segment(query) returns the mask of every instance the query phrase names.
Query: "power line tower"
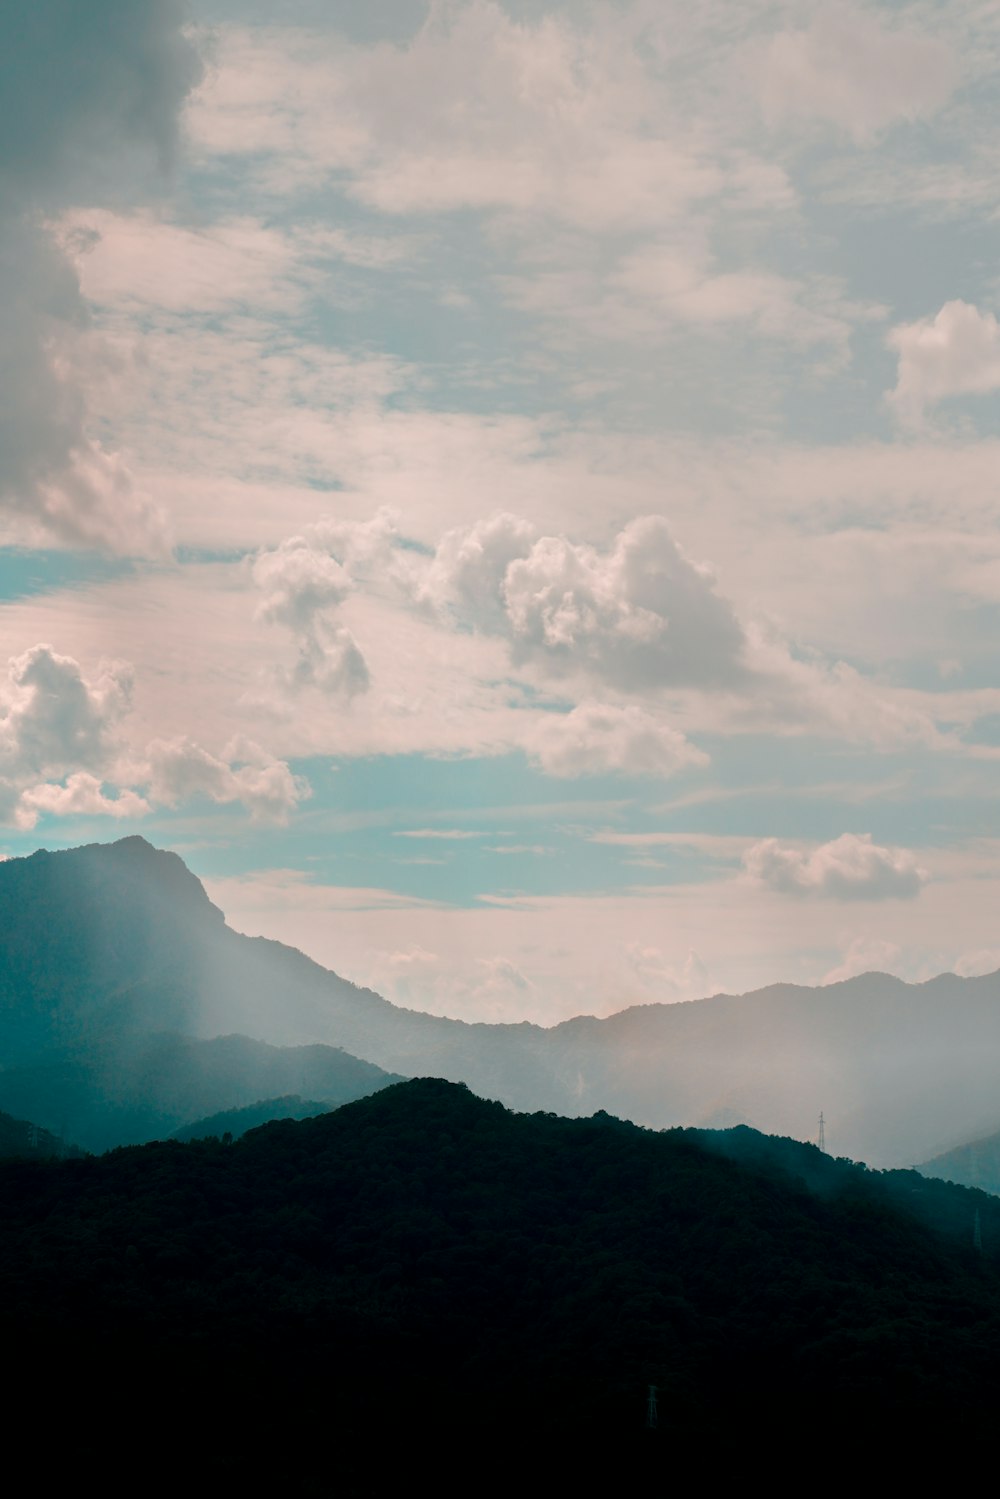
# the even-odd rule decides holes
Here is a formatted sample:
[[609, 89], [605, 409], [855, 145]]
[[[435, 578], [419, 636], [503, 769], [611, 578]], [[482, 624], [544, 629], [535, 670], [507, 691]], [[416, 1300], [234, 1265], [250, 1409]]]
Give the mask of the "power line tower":
[[650, 1384], [648, 1388], [647, 1405], [647, 1415], [646, 1424], [648, 1429], [655, 1429], [658, 1425], [658, 1415], [657, 1386]]
[[983, 1250], [980, 1209], [978, 1207], [975, 1209], [973, 1229], [973, 1248], [977, 1253], [982, 1254]]
[[826, 1152], [825, 1129], [824, 1113], [821, 1110], [818, 1123], [818, 1149], [824, 1153]]

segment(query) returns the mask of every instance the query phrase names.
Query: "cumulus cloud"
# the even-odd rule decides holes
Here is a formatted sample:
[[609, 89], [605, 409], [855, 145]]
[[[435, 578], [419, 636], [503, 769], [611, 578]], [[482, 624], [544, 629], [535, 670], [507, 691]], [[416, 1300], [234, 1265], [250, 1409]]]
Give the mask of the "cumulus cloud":
[[86, 196], [119, 195], [144, 156], [166, 164], [173, 150], [180, 106], [199, 73], [195, 52], [183, 33], [184, 7], [179, 0], [111, 0], [97, 8], [76, 0], [36, 0], [31, 6], [0, 9], [0, 137], [5, 143], [0, 176], [0, 273], [5, 287], [0, 316], [0, 505], [32, 534], [49, 533], [73, 542], [129, 550], [158, 550], [163, 544], [162, 520], [147, 499], [135, 491], [120, 458], [102, 447], [89, 429], [86, 388], [94, 357], [86, 309], [74, 268], [49, 225], [56, 214]]
[[871, 835], [847, 833], [810, 851], [781, 843], [777, 838], [767, 838], [753, 845], [744, 855], [744, 866], [752, 882], [779, 893], [847, 900], [909, 899], [917, 895], [928, 877], [911, 851], [874, 844]]
[[150, 794], [156, 802], [171, 807], [200, 796], [219, 804], [239, 803], [246, 807], [256, 822], [284, 822], [299, 803], [309, 795], [308, 782], [294, 775], [286, 763], [275, 759], [254, 743], [248, 742], [233, 746], [226, 757], [215, 756], [184, 735], [170, 740], [155, 740], [148, 747]]
[[531, 526], [514, 516], [500, 515], [462, 532], [449, 532], [422, 580], [420, 596], [479, 630], [506, 635], [515, 663], [537, 662], [555, 674], [583, 673], [624, 690], [677, 686], [733, 686], [745, 675], [743, 630], [729, 604], [717, 592], [709, 570], [690, 561], [673, 540], [661, 516], [640, 517], [627, 524], [607, 551], [557, 535], [534, 537]]
[[9, 662], [6, 680], [0, 686], [0, 822], [26, 829], [34, 826], [40, 815], [133, 817], [150, 810], [143, 797], [126, 787], [109, 797], [103, 789], [107, 778], [116, 778], [124, 752], [119, 730], [131, 707], [132, 669], [126, 662], [102, 662], [90, 678], [74, 658], [58, 654], [48, 644], [37, 644]]
[[30, 817], [32, 826], [38, 813], [59, 816], [90, 816], [97, 815], [123, 818], [143, 816], [152, 810], [145, 798], [125, 787], [113, 797], [106, 795], [98, 778], [82, 770], [67, 777], [65, 784], [41, 784], [27, 789], [21, 794], [19, 811], [22, 817]]
[[311, 686], [349, 698], [369, 690], [370, 676], [366, 660], [351, 632], [331, 619], [332, 612], [343, 602], [353, 586], [351, 576], [342, 564], [312, 537], [292, 537], [273, 550], [260, 553], [253, 564], [251, 578], [263, 596], [257, 611], [258, 619], [285, 625], [292, 634], [298, 650], [296, 665], [285, 680], [288, 686]]
[[0, 728], [0, 765], [8, 775], [60, 775], [77, 768], [96, 769], [106, 765], [114, 752], [116, 728], [131, 706], [132, 668], [124, 663], [103, 663], [96, 676], [88, 681], [76, 659], [58, 654], [48, 644], [38, 644], [10, 661]]
[[954, 395], [983, 394], [1000, 388], [1000, 328], [996, 316], [961, 300], [947, 302], [934, 317], [895, 327], [888, 335], [889, 345], [898, 352], [897, 384], [888, 397], [899, 419], [908, 426], [919, 426], [928, 407]]
[[137, 817], [157, 806], [173, 807], [192, 797], [204, 796], [218, 803], [244, 805], [255, 820], [282, 821], [309, 792], [308, 784], [281, 762], [252, 742], [235, 742], [219, 757], [188, 738], [155, 742], [136, 751], [125, 734], [132, 700], [133, 670], [127, 662], [102, 662], [90, 676], [78, 661], [41, 642], [9, 662], [6, 680], [0, 684], [0, 823], [32, 828], [40, 815]]
[[480, 628], [503, 632], [506, 627], [504, 585], [507, 571], [511, 564], [529, 553], [536, 537], [535, 527], [525, 519], [509, 513], [501, 513], [482, 520], [470, 528], [455, 528], [446, 533], [439, 544], [430, 567], [414, 574], [414, 592], [418, 601], [436, 607], [440, 612], [451, 611], [459, 618], [477, 624]]
[[121, 748], [118, 729], [131, 707], [132, 669], [122, 662], [103, 662], [89, 679], [75, 659], [58, 654], [48, 644], [38, 644], [9, 662], [6, 680], [0, 687], [0, 821], [23, 828], [33, 828], [40, 814], [134, 816], [148, 809], [140, 797], [127, 790], [114, 799], [103, 794], [103, 776], [113, 773]]
[[887, 26], [853, 5], [824, 4], [808, 29], [776, 33], [766, 48], [760, 77], [761, 103], [768, 121], [815, 119], [834, 125], [862, 145], [898, 121], [912, 121], [935, 112], [946, 101], [958, 78], [956, 56], [945, 43], [913, 30]]
[[667, 777], [686, 767], [707, 764], [709, 756], [688, 741], [684, 735], [635, 704], [618, 707], [587, 700], [565, 714], [547, 714], [527, 743], [529, 757], [546, 773], [560, 778], [616, 772], [632, 775]]

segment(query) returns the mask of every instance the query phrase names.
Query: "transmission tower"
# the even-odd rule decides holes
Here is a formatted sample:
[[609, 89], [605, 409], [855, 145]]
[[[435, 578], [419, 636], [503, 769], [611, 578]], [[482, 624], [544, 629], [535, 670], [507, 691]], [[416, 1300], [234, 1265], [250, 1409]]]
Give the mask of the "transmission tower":
[[981, 1254], [983, 1250], [980, 1210], [977, 1206], [974, 1214], [973, 1235], [973, 1247], [975, 1251]]
[[648, 1388], [647, 1407], [647, 1415], [646, 1424], [649, 1429], [655, 1429], [658, 1425], [658, 1415], [657, 1386], [651, 1384]]
[[823, 1113], [821, 1110], [818, 1123], [818, 1149], [825, 1154], [826, 1149], [825, 1134], [825, 1122]]

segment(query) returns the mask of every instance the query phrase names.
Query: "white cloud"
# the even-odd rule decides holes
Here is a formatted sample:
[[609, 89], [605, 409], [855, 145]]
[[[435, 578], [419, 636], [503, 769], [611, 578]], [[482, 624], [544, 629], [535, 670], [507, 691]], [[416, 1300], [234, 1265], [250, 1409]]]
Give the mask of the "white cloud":
[[732, 685], [742, 677], [744, 634], [729, 604], [718, 595], [708, 570], [689, 561], [674, 542], [662, 517], [648, 516], [628, 523], [608, 553], [558, 537], [542, 537], [526, 556], [511, 563], [504, 576], [503, 593], [514, 660], [537, 659], [556, 671], [583, 669], [624, 689], [678, 685]]
[[129, 215], [100, 209], [68, 214], [58, 225], [60, 240], [73, 259], [85, 297], [99, 305], [140, 312], [155, 308], [177, 313], [213, 313], [244, 307], [258, 317], [262, 311], [292, 310], [303, 293], [298, 263], [303, 249], [292, 236], [252, 218], [227, 219], [202, 227], [190, 227], [159, 218], [148, 210]]
[[564, 777], [620, 772], [630, 775], [668, 777], [689, 766], [708, 764], [708, 756], [687, 740], [684, 735], [634, 703], [621, 708], [586, 700], [566, 714], [547, 713], [539, 718], [536, 730], [527, 737], [528, 756], [549, 775]]
[[10, 776], [60, 775], [79, 768], [98, 769], [107, 766], [115, 753], [117, 728], [131, 706], [132, 668], [124, 663], [103, 663], [94, 679], [86, 679], [76, 659], [58, 654], [49, 645], [39, 644], [10, 661], [0, 724], [0, 765]]
[[870, 834], [859, 835], [847, 833], [808, 852], [770, 837], [755, 844], [744, 855], [744, 866], [751, 881], [779, 893], [823, 897], [841, 900], [911, 899], [919, 893], [928, 876], [911, 851], [874, 844]]
[[189, 114], [191, 129], [205, 148], [218, 153], [269, 151], [284, 159], [284, 173], [275, 166], [266, 178], [270, 187], [349, 172], [352, 193], [365, 204], [391, 214], [428, 214], [464, 208], [538, 215], [598, 229], [631, 228], [658, 221], [717, 189], [724, 175], [693, 129], [669, 109], [669, 95], [657, 89], [635, 45], [634, 26], [588, 27], [558, 14], [517, 22], [491, 0], [471, 0], [463, 5], [433, 7], [427, 21], [406, 45], [361, 47], [307, 33], [275, 33], [269, 55], [246, 35], [224, 32], [220, 66], [210, 76]]
[[255, 744], [247, 741], [233, 747], [226, 758], [213, 755], [188, 738], [180, 737], [169, 741], [155, 740], [148, 747], [150, 795], [158, 803], [172, 807], [196, 797], [204, 797], [218, 804], [238, 803], [246, 807], [255, 821], [284, 823], [301, 801], [309, 795], [308, 782], [292, 773], [286, 763], [275, 759]]
[[[6, 682], [0, 688], [0, 821], [23, 828], [33, 828], [40, 814], [135, 816], [149, 809], [142, 798], [125, 789], [112, 799], [102, 791], [104, 775], [114, 777], [121, 754], [120, 727], [131, 708], [132, 670], [125, 662], [101, 662], [96, 674], [89, 679], [75, 659], [57, 654], [50, 646], [40, 643], [9, 662]], [[68, 776], [64, 786], [53, 778]]]
[[823, 3], [807, 30], [777, 32], [764, 51], [760, 80], [761, 102], [766, 118], [773, 123], [804, 119], [821, 120], [844, 131], [858, 144], [865, 144], [894, 123], [927, 117], [941, 107], [958, 81], [958, 66], [952, 48], [936, 38], [911, 29], [884, 25], [872, 14], [846, 3]]
[[477, 831], [461, 829], [410, 829], [394, 831], [393, 836], [398, 837], [423, 840], [425, 839], [451, 841], [461, 841], [479, 838], [485, 836]]
[[331, 615], [354, 586], [349, 573], [333, 556], [306, 537], [294, 537], [282, 543], [276, 550], [260, 553], [252, 565], [252, 580], [264, 595], [256, 617], [288, 626], [299, 649], [295, 668], [284, 680], [291, 687], [311, 686], [349, 698], [367, 691], [371, 682], [367, 662], [350, 630], [333, 622]]
[[927, 407], [953, 396], [984, 394], [1000, 388], [1000, 326], [994, 313], [984, 313], [960, 299], [945, 303], [935, 316], [893, 328], [888, 335], [888, 344], [898, 352], [897, 384], [887, 398], [901, 421], [910, 426], [920, 425]]
[[283, 623], [299, 634], [312, 629], [317, 613], [341, 603], [352, 587], [350, 576], [336, 559], [312, 545], [304, 538], [295, 536], [276, 549], [261, 553], [253, 563], [252, 578], [264, 596], [257, 612], [258, 618]]
[[189, 738], [157, 739], [137, 749], [129, 740], [134, 674], [130, 663], [102, 661], [93, 675], [87, 675], [79, 662], [40, 643], [10, 661], [6, 683], [0, 684], [0, 821], [32, 828], [40, 815], [136, 817], [158, 806], [174, 807], [192, 797], [203, 796], [221, 804], [242, 804], [257, 821], [283, 821], [309, 793], [308, 783], [291, 772], [288, 765], [249, 740], [235, 740], [219, 757]]
[[42, 784], [29, 788], [21, 794], [19, 814], [33, 819], [39, 814], [59, 816], [83, 816], [104, 815], [119, 818], [143, 816], [151, 811], [149, 803], [141, 796], [127, 788], [119, 790], [116, 796], [110, 797], [103, 792], [101, 780], [82, 770], [67, 777], [65, 785]]
[[954, 962], [954, 972], [965, 977], [974, 977], [992, 974], [1000, 970], [1000, 947], [986, 947], [965, 952]]
[[675, 543], [662, 516], [649, 516], [630, 521], [607, 551], [560, 536], [533, 537], [532, 527], [515, 517], [503, 515], [446, 537], [416, 591], [481, 629], [506, 635], [515, 664], [535, 662], [558, 674], [586, 674], [624, 690], [686, 685], [733, 686], [745, 675], [743, 630], [728, 603], [718, 594], [708, 569], [692, 563]]
[[626, 945], [625, 951], [628, 967], [645, 995], [655, 1002], [666, 1003], [703, 998], [709, 993], [709, 974], [704, 962], [694, 950], [689, 951], [682, 964], [671, 963], [659, 948], [647, 944], [634, 942]]
[[434, 558], [428, 568], [415, 559], [411, 564], [411, 587], [418, 602], [429, 604], [441, 613], [451, 610], [461, 619], [476, 623], [482, 628], [505, 630], [505, 611], [504, 585], [507, 571], [512, 562], [527, 555], [534, 542], [536, 531], [532, 523], [521, 517], [506, 512], [483, 519], [468, 528], [456, 528], [447, 532], [438, 544]]
[[884, 972], [893, 973], [899, 966], [902, 955], [901, 947], [896, 943], [873, 936], [863, 936], [852, 939], [840, 962], [818, 981], [823, 985], [839, 983], [869, 972]]
[[720, 270], [706, 250], [650, 243], [625, 255], [610, 278], [610, 287], [641, 303], [644, 314], [656, 309], [676, 322], [709, 328], [746, 323], [766, 338], [807, 345], [818, 343], [846, 344], [850, 325], [843, 317], [809, 304], [808, 289], [795, 279], [762, 269]]

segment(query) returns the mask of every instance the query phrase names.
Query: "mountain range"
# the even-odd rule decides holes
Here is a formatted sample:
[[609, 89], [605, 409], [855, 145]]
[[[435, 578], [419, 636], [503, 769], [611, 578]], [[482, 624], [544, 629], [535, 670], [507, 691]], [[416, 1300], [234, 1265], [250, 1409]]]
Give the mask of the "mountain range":
[[882, 1165], [909, 1164], [1000, 1128], [1000, 974], [968, 979], [947, 974], [914, 986], [877, 972], [820, 988], [778, 984], [749, 994], [629, 1008], [606, 1019], [582, 1016], [555, 1026], [474, 1024], [402, 1009], [277, 942], [236, 933], [179, 857], [133, 838], [0, 863], [0, 1106], [92, 1148], [167, 1132], [205, 1115], [288, 1094], [342, 1103], [400, 1076], [441, 1075], [515, 1108], [586, 1116], [598, 1108], [652, 1127], [746, 1123], [766, 1132], [808, 1138], [822, 1109], [832, 1151]]

